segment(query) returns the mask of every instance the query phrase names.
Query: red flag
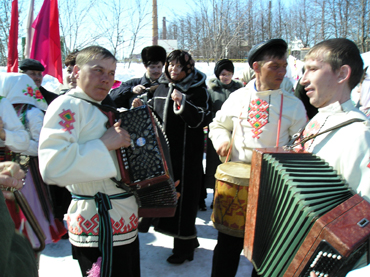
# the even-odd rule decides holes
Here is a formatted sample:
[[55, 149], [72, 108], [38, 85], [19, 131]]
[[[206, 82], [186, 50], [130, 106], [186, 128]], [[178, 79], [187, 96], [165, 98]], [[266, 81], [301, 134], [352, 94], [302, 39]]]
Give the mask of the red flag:
[[17, 0], [13, 0], [12, 3], [11, 19], [11, 23], [9, 32], [8, 49], [7, 71], [8, 72], [18, 72], [18, 52], [17, 48], [18, 44], [18, 2]]
[[43, 5], [37, 17], [32, 26], [35, 29], [31, 49], [30, 58], [40, 61], [45, 67], [44, 75], [48, 74], [58, 79], [60, 83], [63, 83], [62, 72], [61, 47], [59, 31], [59, 22], [58, 5], [57, 0], [44, 0]]

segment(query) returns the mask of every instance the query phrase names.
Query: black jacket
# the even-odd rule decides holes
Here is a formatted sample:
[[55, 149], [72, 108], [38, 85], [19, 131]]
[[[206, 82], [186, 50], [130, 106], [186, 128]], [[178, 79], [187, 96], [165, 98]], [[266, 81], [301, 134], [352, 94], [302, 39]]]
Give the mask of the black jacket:
[[147, 88], [159, 85], [158, 81], [153, 82], [152, 83], [150, 79], [146, 77], [146, 73], [142, 78], [135, 78], [122, 83], [119, 87], [112, 90], [111, 89], [110, 95], [113, 100], [118, 108], [125, 107], [123, 108], [129, 109], [131, 108], [131, 104], [134, 98], [135, 98], [139, 95], [133, 93], [133, 88], [138, 85], [142, 85]]

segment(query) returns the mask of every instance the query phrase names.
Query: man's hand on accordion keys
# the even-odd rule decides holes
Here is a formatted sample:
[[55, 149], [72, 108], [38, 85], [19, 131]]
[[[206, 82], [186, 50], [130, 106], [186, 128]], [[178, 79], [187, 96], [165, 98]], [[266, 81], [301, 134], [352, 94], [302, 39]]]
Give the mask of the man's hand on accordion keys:
[[127, 131], [120, 127], [121, 123], [121, 119], [117, 122], [105, 132], [103, 136], [100, 138], [109, 151], [118, 149], [122, 147], [127, 147], [131, 145], [131, 140], [130, 135]]

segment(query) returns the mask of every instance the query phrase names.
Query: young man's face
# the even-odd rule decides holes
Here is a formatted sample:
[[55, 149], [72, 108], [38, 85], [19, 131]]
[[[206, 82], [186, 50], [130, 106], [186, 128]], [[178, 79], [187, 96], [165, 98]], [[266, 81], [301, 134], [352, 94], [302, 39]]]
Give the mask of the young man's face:
[[67, 75], [66, 79], [67, 81], [68, 87], [71, 89], [76, 87], [77, 86], [76, 79], [73, 72], [73, 67], [74, 67], [73, 65], [69, 65], [66, 69]]
[[321, 108], [333, 103], [339, 100], [338, 98], [336, 86], [337, 82], [338, 74], [332, 71], [330, 64], [316, 59], [309, 59], [305, 61], [305, 72], [300, 82], [305, 88], [307, 96], [310, 98], [310, 103], [317, 108]]
[[161, 76], [163, 67], [163, 63], [162, 62], [158, 62], [158, 63], [151, 64], [148, 66], [146, 68], [148, 74], [150, 79], [152, 80], [156, 80]]
[[35, 83], [37, 87], [40, 87], [43, 79], [42, 71], [32, 70], [27, 70], [23, 72], [28, 75]]
[[77, 86], [81, 88], [88, 96], [97, 101], [101, 101], [104, 100], [114, 83], [115, 72], [116, 68], [116, 62], [113, 58], [101, 59], [98, 57], [92, 60], [91, 60], [80, 68], [78, 65], [75, 65], [73, 71], [77, 81]]
[[[274, 90], [279, 89], [282, 82], [286, 73], [287, 61], [286, 54], [282, 58], [274, 57], [275, 58], [270, 57], [266, 57], [262, 66], [258, 65], [258, 69], [256, 72], [256, 77], [258, 78], [261, 86], [261, 90]], [[258, 73], [259, 77], [257, 77]]]

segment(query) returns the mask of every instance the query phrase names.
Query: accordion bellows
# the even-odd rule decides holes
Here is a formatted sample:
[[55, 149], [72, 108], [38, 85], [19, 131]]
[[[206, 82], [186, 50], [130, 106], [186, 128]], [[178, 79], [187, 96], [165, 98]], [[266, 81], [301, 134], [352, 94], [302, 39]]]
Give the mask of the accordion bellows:
[[[345, 182], [327, 163], [316, 156], [309, 153], [295, 153], [266, 149], [256, 149], [253, 154], [247, 213], [244, 249], [245, 255], [253, 264], [260, 275], [265, 276], [309, 276], [309, 271], [326, 272], [327, 276], [340, 276], [340, 274], [329, 274], [343, 267], [348, 266], [350, 251], [343, 251], [341, 243], [335, 244], [339, 237], [327, 235], [319, 242], [312, 242], [311, 244], [319, 244], [324, 252], [317, 251], [310, 246], [302, 254], [302, 245], [306, 245], [308, 240], [314, 241], [327, 231], [322, 229], [333, 223], [333, 219], [326, 215], [337, 212], [335, 217], [343, 216], [348, 210], [339, 207], [351, 200], [354, 206], [361, 202], [365, 207], [365, 212], [357, 213], [360, 221], [365, 216], [369, 217], [369, 204], [358, 195], [359, 201], [352, 200], [353, 194]], [[326, 251], [330, 251], [330, 258], [334, 255], [336, 263], [333, 270], [324, 265], [318, 269], [316, 265]], [[351, 246], [357, 249], [368, 239], [370, 232], [370, 225], [364, 228], [358, 227], [358, 232], [364, 232], [363, 236], [355, 242], [350, 242]], [[319, 228], [313, 228], [315, 223], [322, 226]], [[296, 257], [298, 252], [300, 257], [299, 262]], [[334, 237], [331, 242], [329, 237]], [[297, 275], [298, 266], [300, 269]], [[338, 230], [341, 235], [342, 231]], [[323, 217], [326, 221], [322, 221]]]

